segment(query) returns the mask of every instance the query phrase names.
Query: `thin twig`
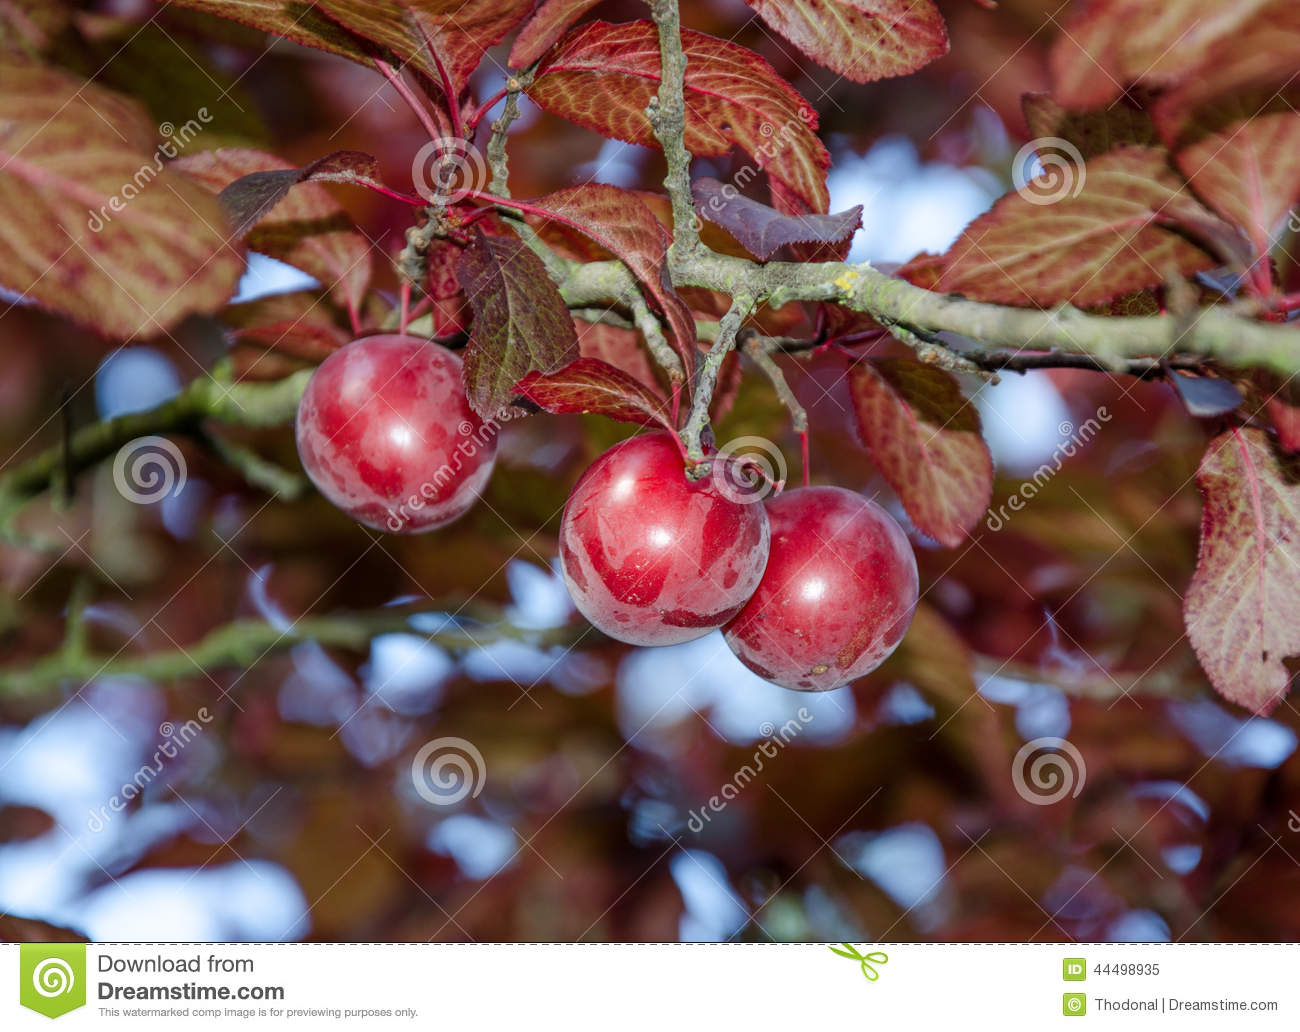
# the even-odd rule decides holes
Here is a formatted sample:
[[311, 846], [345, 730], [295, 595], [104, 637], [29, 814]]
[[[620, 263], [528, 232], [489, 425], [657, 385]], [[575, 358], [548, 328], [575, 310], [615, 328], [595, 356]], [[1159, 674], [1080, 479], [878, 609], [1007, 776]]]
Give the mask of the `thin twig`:
[[698, 365], [690, 412], [681, 435], [689, 457], [698, 464], [704, 460], [702, 434], [709, 421], [709, 410], [721, 367], [728, 354], [734, 349], [743, 320], [753, 311], [754, 301], [748, 294], [739, 293], [733, 296], [731, 306], [720, 321], [718, 334], [704, 360]]

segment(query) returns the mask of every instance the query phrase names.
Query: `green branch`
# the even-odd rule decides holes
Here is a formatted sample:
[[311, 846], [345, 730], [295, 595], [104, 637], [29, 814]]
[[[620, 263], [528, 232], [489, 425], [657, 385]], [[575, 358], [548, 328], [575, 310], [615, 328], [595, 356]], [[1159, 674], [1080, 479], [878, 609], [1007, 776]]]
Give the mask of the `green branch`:
[[702, 434], [709, 421], [709, 408], [723, 362], [735, 346], [743, 321], [753, 311], [754, 303], [750, 296], [738, 292], [733, 297], [732, 304], [720, 321], [717, 335], [709, 351], [697, 369], [690, 413], [681, 435], [689, 457], [699, 463], [704, 459]]
[[[989, 350], [1053, 350], [1090, 355], [1104, 367], [1122, 372], [1129, 359], [1164, 354], [1197, 355], [1237, 367], [1261, 366], [1289, 375], [1300, 372], [1300, 327], [1254, 321], [1247, 306], [1218, 306], [1198, 309], [1191, 314], [1120, 317], [1092, 315], [1067, 305], [1047, 311], [990, 304], [932, 292], [872, 268], [869, 263], [760, 263], [703, 249], [669, 262], [674, 285], [700, 287], [732, 295], [747, 294], [774, 307], [795, 301], [836, 303], [876, 318], [884, 324], [924, 336], [947, 332], [959, 334], [973, 342], [962, 354], [976, 360]], [[618, 261], [569, 264], [569, 274], [560, 287], [567, 302], [575, 306], [587, 306], [606, 296], [611, 284], [629, 275]]]
[[302, 370], [272, 383], [229, 383], [221, 373], [196, 379], [170, 400], [150, 410], [135, 412], [82, 427], [65, 443], [50, 448], [0, 476], [0, 513], [10, 512], [14, 506], [48, 488], [53, 480], [62, 475], [66, 456], [74, 473], [106, 459], [127, 443], [144, 436], [181, 432], [197, 433], [207, 419], [248, 427], [278, 426], [291, 422], [312, 370]]
[[524, 641], [539, 647], [572, 644], [580, 635], [592, 633], [587, 627], [573, 626], [538, 631], [518, 628], [499, 620], [471, 629], [453, 627], [430, 634], [412, 630], [410, 609], [386, 609], [369, 612], [302, 618], [285, 627], [257, 620], [239, 620], [221, 626], [187, 647], [138, 655], [93, 655], [84, 649], [81, 636], [70, 633], [64, 647], [28, 665], [0, 670], [0, 696], [14, 697], [36, 695], [71, 683], [81, 686], [94, 679], [126, 676], [164, 682], [230, 668], [248, 668], [271, 654], [305, 641], [356, 651], [365, 651], [374, 636], [386, 633], [412, 633], [449, 650], [470, 650], [501, 640]]
[[652, 17], [657, 28], [661, 60], [661, 80], [657, 95], [652, 98], [646, 113], [665, 156], [667, 173], [664, 184], [672, 203], [673, 233], [674, 240], [670, 253], [688, 254], [699, 247], [698, 226], [692, 200], [690, 177], [691, 156], [685, 145], [686, 116], [684, 79], [687, 61], [681, 40], [680, 12], [677, 0], [648, 0]]

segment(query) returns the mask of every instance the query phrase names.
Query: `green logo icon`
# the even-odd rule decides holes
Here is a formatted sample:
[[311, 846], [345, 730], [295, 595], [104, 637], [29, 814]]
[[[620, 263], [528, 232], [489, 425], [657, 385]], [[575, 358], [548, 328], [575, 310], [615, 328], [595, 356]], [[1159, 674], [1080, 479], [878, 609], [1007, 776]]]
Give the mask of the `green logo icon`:
[[887, 963], [888, 959], [886, 953], [875, 951], [864, 955], [855, 947], [848, 943], [841, 943], [839, 948], [832, 946], [828, 948], [835, 954], [858, 961], [861, 967], [862, 974], [870, 981], [875, 981], [880, 977], [879, 973], [873, 965]]
[[1086, 962], [1084, 958], [1065, 958], [1063, 961], [1063, 979], [1069, 981], [1082, 981], [1086, 980]]
[[1082, 1016], [1086, 1014], [1086, 994], [1082, 993], [1063, 993], [1063, 1014], [1066, 1016]]
[[54, 1019], [86, 1004], [86, 943], [39, 943], [20, 945], [20, 982], [19, 999], [23, 1006]]

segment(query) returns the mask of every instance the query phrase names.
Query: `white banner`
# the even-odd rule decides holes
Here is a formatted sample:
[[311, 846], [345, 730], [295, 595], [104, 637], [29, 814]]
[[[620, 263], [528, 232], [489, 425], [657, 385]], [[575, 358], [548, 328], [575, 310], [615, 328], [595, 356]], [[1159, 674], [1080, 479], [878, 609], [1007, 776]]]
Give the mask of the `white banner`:
[[1075, 1017], [1105, 1027], [1180, 1027], [1294, 1030], [1300, 1020], [1300, 945], [969, 945], [884, 943], [816, 945], [744, 944], [214, 944], [72, 944], [0, 945], [0, 1028], [58, 1029], [310, 1029], [427, 1027], [500, 1029], [542, 1026], [577, 1030], [711, 1028], [881, 1027], [880, 1020], [981, 1029], [1029, 1028]]

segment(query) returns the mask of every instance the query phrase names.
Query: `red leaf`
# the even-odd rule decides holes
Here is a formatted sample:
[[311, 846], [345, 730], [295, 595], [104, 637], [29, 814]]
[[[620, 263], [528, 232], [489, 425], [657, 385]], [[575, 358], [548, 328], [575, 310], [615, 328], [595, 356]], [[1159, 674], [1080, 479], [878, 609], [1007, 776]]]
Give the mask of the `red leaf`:
[[[1200, 230], [1222, 224], [1190, 196], [1161, 149], [1131, 147], [1112, 151], [1082, 165], [1065, 165], [1062, 176], [1033, 178], [1021, 191], [1007, 194], [989, 212], [974, 221], [952, 247], [934, 289], [964, 294], [983, 301], [1047, 307], [1067, 301], [1081, 308], [1102, 303], [1118, 295], [1161, 283], [1171, 268], [1185, 275], [1214, 265], [1208, 253], [1161, 225], [1171, 221]], [[1047, 195], [1059, 198], [1045, 204]]]
[[194, 312], [215, 312], [227, 303], [243, 269], [243, 256], [214, 197], [167, 166], [163, 156], [175, 154], [175, 143], [160, 145], [152, 122], [133, 101], [76, 78], [26, 62], [0, 60], [0, 257], [0, 283], [39, 305], [118, 339], [158, 335]]
[[619, 369], [597, 358], [580, 358], [549, 376], [538, 372], [531, 372], [515, 385], [515, 392], [547, 411], [553, 413], [597, 413], [616, 420], [644, 425], [660, 425], [672, 431], [672, 425], [661, 398], [645, 385]]
[[1286, 451], [1291, 453], [1300, 452], [1300, 408], [1277, 398], [1270, 398], [1266, 405], [1267, 410], [1278, 436], [1279, 445]]
[[1211, 128], [1221, 128], [1225, 121], [1218, 109], [1225, 98], [1229, 100], [1227, 111], [1235, 119], [1275, 109], [1274, 104], [1294, 99], [1297, 92], [1295, 70], [1300, 64], [1300, 6], [1289, 0], [1274, 0], [1239, 31], [1219, 41], [1204, 57], [1196, 72], [1162, 97], [1155, 108], [1155, 119], [1166, 142], [1174, 150], [1190, 141], [1184, 138], [1189, 128], [1196, 132], [1196, 122], [1211, 121]]
[[[376, 177], [377, 161], [373, 156], [353, 151], [338, 151], [325, 156], [301, 168], [280, 167], [287, 164], [271, 156], [266, 168], [249, 172], [230, 182], [220, 191], [219, 198], [230, 222], [241, 236], [275, 208], [294, 185], [314, 181], [346, 182], [367, 185], [379, 184]], [[243, 151], [250, 165], [259, 164], [259, 151]], [[229, 162], [236, 162], [239, 154], [228, 152], [224, 152]], [[196, 155], [193, 163], [197, 168], [204, 165], [203, 157]]]
[[1163, 97], [1155, 108], [1156, 122], [1180, 169], [1211, 208], [1247, 231], [1258, 256], [1270, 249], [1273, 233], [1283, 215], [1300, 197], [1300, 87], [1294, 70], [1300, 66], [1300, 5], [1274, 0], [1237, 32], [1221, 39], [1205, 56], [1195, 73]]
[[659, 384], [656, 369], [637, 330], [601, 323], [594, 323], [574, 319], [581, 357], [599, 359], [621, 370], [646, 385], [657, 388]]
[[522, 69], [532, 65], [584, 14], [599, 4], [603, 0], [545, 0], [518, 35], [509, 54], [508, 63], [511, 68]]
[[981, 435], [979, 416], [972, 404], [965, 399], [954, 377], [943, 371], [909, 359], [879, 359], [856, 364], [850, 372], [849, 385], [861, 438], [878, 469], [899, 496], [913, 522], [924, 533], [950, 548], [959, 546], [989, 506], [993, 485], [992, 457]]
[[1062, 139], [1074, 145], [1083, 159], [1096, 157], [1123, 146], [1155, 146], [1161, 142], [1150, 114], [1118, 103], [1102, 109], [1082, 113], [1069, 111], [1046, 93], [1025, 93], [1021, 101], [1026, 123], [1034, 140], [1045, 145], [1052, 138]]
[[1255, 14], [1271, 0], [1159, 0], [1093, 0], [1068, 21], [1049, 54], [1056, 99], [1069, 108], [1095, 108], [1117, 100], [1129, 83], [1157, 86], [1173, 84], [1195, 69], [1216, 42], [1237, 32]]
[[1300, 114], [1289, 110], [1232, 122], [1176, 153], [1175, 160], [1199, 196], [1216, 212], [1245, 230], [1260, 257], [1272, 248], [1274, 229], [1300, 197]]
[[310, 290], [273, 295], [227, 308], [221, 319], [233, 328], [231, 336], [241, 343], [258, 345], [263, 348], [310, 361], [320, 361], [349, 341], [352, 335], [343, 331], [335, 321], [334, 312], [323, 293]]
[[440, 63], [458, 96], [486, 52], [528, 16], [532, 0], [310, 0], [174, 0], [179, 5], [225, 17], [301, 44], [335, 53], [373, 67], [376, 47], [398, 59], [394, 64], [412, 66], [437, 83], [441, 82]]
[[696, 352], [695, 323], [686, 304], [673, 289], [667, 271], [666, 256], [669, 237], [652, 212], [634, 194], [613, 186], [592, 183], [553, 192], [529, 203], [553, 213], [557, 219], [578, 230], [624, 262], [645, 288], [650, 305], [666, 321], [670, 341], [683, 362], [688, 383], [693, 371]]
[[1262, 429], [1233, 429], [1212, 440], [1196, 476], [1204, 501], [1198, 564], [1183, 604], [1187, 633], [1201, 663], [1216, 689], [1225, 697], [1257, 713], [1269, 713], [1286, 694], [1291, 677], [1284, 661], [1300, 655], [1300, 621], [1295, 620], [1296, 600], [1300, 595], [1300, 567], [1292, 553], [1300, 536], [1300, 487], [1294, 462], [1283, 468]]
[[475, 315], [464, 359], [464, 378], [467, 395], [474, 410], [487, 419], [493, 416], [512, 400], [515, 385], [531, 371], [551, 373], [580, 357], [570, 314], [540, 258], [516, 237], [486, 236], [480, 231], [458, 260], [455, 272]]
[[861, 225], [862, 205], [836, 214], [785, 215], [771, 207], [741, 196], [736, 188], [709, 177], [704, 177], [692, 183], [692, 194], [696, 213], [731, 233], [750, 253], [762, 260], [770, 259], [782, 246], [798, 243], [837, 244], [847, 242]]
[[[786, 184], [816, 212], [825, 212], [829, 201], [825, 180], [830, 157], [814, 132], [817, 122], [815, 111], [765, 61], [741, 46], [690, 30], [682, 30], [682, 43], [688, 62], [685, 75], [686, 145], [695, 156], [722, 156], [736, 145], [752, 156], [757, 166]], [[615, 25], [598, 20], [573, 30], [541, 63], [528, 95], [544, 109], [607, 136], [650, 147], [659, 147], [645, 112], [660, 83], [660, 56], [655, 26], [647, 20]]]
[[893, 271], [893, 275], [925, 289], [932, 290], [936, 288], [947, 262], [946, 256], [925, 252], [921, 252]]
[[307, 181], [313, 179], [356, 181], [372, 174], [374, 158], [342, 150], [300, 169], [273, 155], [253, 149], [225, 148], [180, 158], [174, 166], [218, 195], [234, 224], [239, 226], [248, 246], [308, 272], [331, 290], [337, 302], [359, 312], [372, 276], [371, 244], [357, 229], [345, 209], [322, 187]]
[[930, 0], [745, 0], [766, 22], [813, 60], [856, 82], [869, 82], [914, 71], [948, 52], [948, 34], [942, 17]]

